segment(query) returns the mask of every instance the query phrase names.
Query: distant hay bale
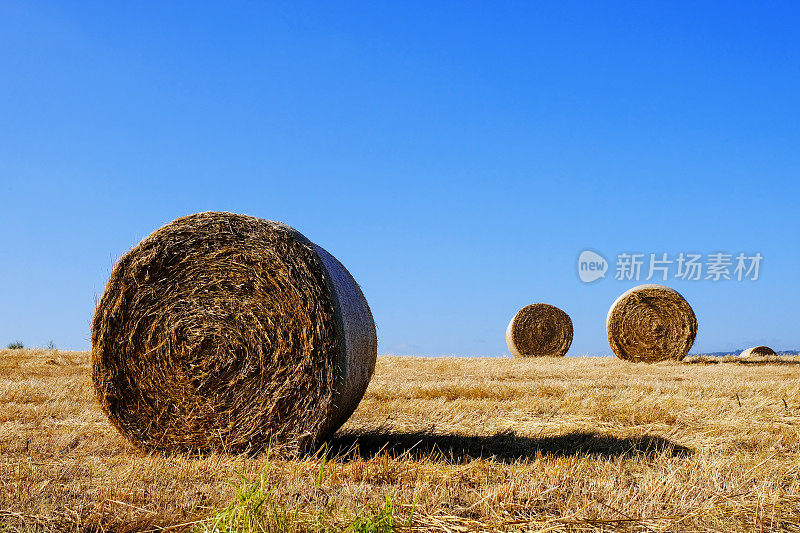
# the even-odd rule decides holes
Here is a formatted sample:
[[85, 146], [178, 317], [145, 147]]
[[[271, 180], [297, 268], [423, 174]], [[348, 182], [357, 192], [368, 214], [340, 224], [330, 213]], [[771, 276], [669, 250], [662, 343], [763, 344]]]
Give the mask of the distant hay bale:
[[560, 357], [566, 354], [571, 344], [573, 337], [573, 326], [570, 317], [562, 310], [554, 306], [543, 303], [536, 303], [527, 306], [518, 311], [509, 323], [506, 333], [507, 344], [510, 352], [516, 357], [537, 357], [541, 356]]
[[765, 346], [755, 346], [747, 349], [741, 352], [740, 357], [761, 356], [772, 356], [777, 355], [775, 351], [769, 347]]
[[607, 316], [607, 331], [609, 343], [614, 353], [622, 359], [637, 362], [654, 362], [668, 360], [680, 360], [684, 358], [693, 344], [697, 333], [697, 321], [691, 306], [677, 291], [665, 286], [648, 284], [635, 287], [625, 292], [612, 304]]
[[377, 346], [374, 322], [366, 300], [348, 271], [332, 256], [289, 226], [248, 216], [209, 211], [180, 218], [155, 231], [122, 257], [112, 272], [92, 323], [92, 358], [95, 392], [104, 411], [122, 434], [140, 448], [204, 453], [212, 451], [257, 452], [272, 443], [304, 447], [327, 438], [350, 417], [361, 399], [374, 371]]

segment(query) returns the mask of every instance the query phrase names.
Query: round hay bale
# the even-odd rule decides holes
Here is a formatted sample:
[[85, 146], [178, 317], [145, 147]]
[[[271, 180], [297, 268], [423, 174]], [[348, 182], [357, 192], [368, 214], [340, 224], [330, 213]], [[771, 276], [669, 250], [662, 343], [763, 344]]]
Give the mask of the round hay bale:
[[94, 390], [104, 411], [122, 434], [140, 448], [205, 453], [212, 451], [257, 452], [272, 443], [306, 448], [328, 437], [349, 418], [361, 399], [375, 368], [377, 345], [375, 325], [366, 300], [348, 271], [332, 256], [290, 226], [249, 216], [211, 211], [180, 218], [155, 231], [118, 260], [94, 315], [92, 326], [92, 357]]
[[765, 346], [755, 346], [757, 347], [752, 347], [745, 350], [740, 353], [740, 357], [761, 356], [772, 356], [777, 355], [775, 351], [769, 347]]
[[618, 297], [609, 310], [607, 317], [607, 331], [609, 343], [614, 353], [621, 359], [637, 362], [654, 362], [668, 360], [680, 360], [685, 357], [695, 340], [697, 329], [697, 321], [691, 306], [678, 292], [668, 287], [660, 285], [647, 284], [632, 288]]
[[562, 357], [567, 353], [573, 338], [573, 326], [570, 317], [562, 310], [554, 306], [543, 303], [535, 303], [520, 309], [511, 320], [506, 330], [506, 339], [509, 350], [514, 357], [537, 357], [541, 356]]

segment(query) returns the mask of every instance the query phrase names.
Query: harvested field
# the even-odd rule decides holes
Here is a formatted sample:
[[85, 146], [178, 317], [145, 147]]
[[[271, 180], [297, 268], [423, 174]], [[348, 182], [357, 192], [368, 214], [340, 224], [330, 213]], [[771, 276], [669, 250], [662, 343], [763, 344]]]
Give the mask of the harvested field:
[[[110, 425], [93, 396], [89, 353], [2, 349], [0, 357], [0, 519], [11, 531], [210, 529], [216, 516], [221, 531], [234, 515], [270, 531], [368, 530], [363, 524], [376, 526], [375, 530], [678, 531], [800, 531], [800, 368], [797, 358], [775, 357], [762, 362], [690, 357], [683, 362], [633, 365], [615, 358], [508, 359], [379, 357], [374, 377], [360, 406], [323, 453], [293, 458], [215, 455], [199, 458], [138, 451]], [[256, 495], [261, 507], [248, 506]], [[222, 514], [237, 495], [238, 503]]]

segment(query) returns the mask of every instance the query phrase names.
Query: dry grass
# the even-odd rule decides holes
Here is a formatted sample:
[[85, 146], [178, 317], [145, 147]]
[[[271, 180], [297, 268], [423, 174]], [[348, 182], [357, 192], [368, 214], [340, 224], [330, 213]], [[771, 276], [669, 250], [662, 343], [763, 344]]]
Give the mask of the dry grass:
[[727, 364], [712, 364], [710, 359], [690, 358], [683, 363], [631, 364], [612, 358], [521, 359], [430, 359], [379, 357], [375, 377], [358, 409], [324, 454], [290, 459], [214, 455], [203, 458], [142, 453], [117, 434], [93, 399], [88, 353], [4, 349], [0, 354], [0, 520], [12, 530], [144, 530], [176, 526], [175, 531], [209, 524], [202, 521], [226, 506], [237, 491], [229, 482], [240, 473], [253, 480], [263, 473], [271, 509], [287, 511], [288, 522], [270, 521], [298, 530], [353, 526], [363, 509], [388, 508], [396, 517], [395, 528], [419, 530], [463, 531], [467, 530], [800, 531], [800, 367], [790, 358], [775, 358], [760, 365], [726, 357]]

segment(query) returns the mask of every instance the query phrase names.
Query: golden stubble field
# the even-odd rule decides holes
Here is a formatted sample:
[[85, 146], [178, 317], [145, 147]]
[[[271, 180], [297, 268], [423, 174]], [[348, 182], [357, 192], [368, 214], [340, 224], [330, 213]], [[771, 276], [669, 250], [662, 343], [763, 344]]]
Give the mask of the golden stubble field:
[[300, 457], [283, 457], [276, 451], [270, 457], [150, 455], [138, 451], [114, 430], [97, 406], [92, 392], [88, 353], [35, 350], [1, 350], [0, 359], [0, 522], [9, 530], [102, 530], [119, 531], [212, 529], [217, 513], [252, 490], [261, 495], [256, 527], [294, 531], [379, 528], [388, 525], [397, 530], [482, 531], [509, 530], [542, 531], [800, 531], [800, 368], [795, 357], [745, 363], [732, 360], [718, 364], [695, 358], [682, 363], [630, 364], [611, 358], [534, 359], [380, 357], [372, 383], [355, 414], [324, 451]]

